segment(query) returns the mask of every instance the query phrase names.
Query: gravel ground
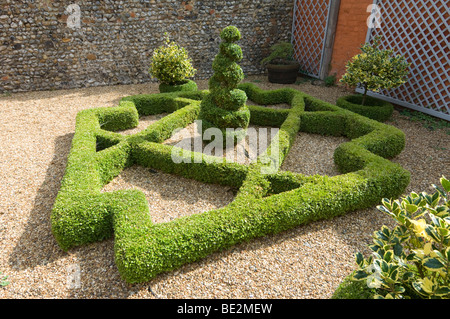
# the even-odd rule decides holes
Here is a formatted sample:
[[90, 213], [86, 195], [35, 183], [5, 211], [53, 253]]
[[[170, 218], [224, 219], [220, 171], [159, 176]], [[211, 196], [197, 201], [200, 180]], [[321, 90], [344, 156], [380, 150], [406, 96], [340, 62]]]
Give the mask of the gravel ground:
[[[76, 113], [85, 108], [115, 106], [121, 97], [141, 93], [157, 93], [157, 85], [152, 83], [143, 84], [42, 92], [20, 93], [0, 98], [0, 182], [2, 189], [0, 196], [0, 272], [7, 276], [10, 283], [0, 290], [0, 299], [59, 298], [118, 298], [141, 299], [168, 298], [268, 298], [329, 299], [341, 281], [355, 269], [354, 253], [358, 251], [366, 252], [373, 231], [392, 222], [374, 208], [353, 212], [331, 220], [315, 222], [278, 234], [238, 245], [228, 250], [215, 253], [201, 261], [184, 266], [178, 270], [160, 275], [146, 283], [130, 285], [121, 280], [114, 262], [113, 239], [62, 252], [50, 232], [50, 212], [62, 179], [74, 131]], [[130, 167], [105, 187], [104, 191], [132, 187], [142, 189], [149, 199], [152, 211], [161, 213], [153, 216], [155, 222], [164, 222], [185, 214], [197, 213], [226, 205], [234, 196], [227, 187], [208, 185], [144, 168]], [[406, 149], [394, 160], [412, 172], [411, 184], [406, 191], [432, 191], [430, 184], [438, 182], [443, 174], [450, 176], [450, 136], [443, 130], [431, 131], [396, 112], [390, 123], [406, 132]], [[346, 138], [324, 137], [301, 133], [281, 169], [308, 174], [337, 174], [332, 158], [333, 150]], [[339, 87], [326, 88], [307, 82], [290, 86], [332, 103], [340, 96], [349, 93]], [[252, 81], [266, 90], [284, 86], [267, 83], [266, 77], [249, 77], [245, 81]], [[158, 118], [150, 117], [142, 121], [139, 130]], [[208, 87], [206, 81], [198, 81], [200, 90]]]

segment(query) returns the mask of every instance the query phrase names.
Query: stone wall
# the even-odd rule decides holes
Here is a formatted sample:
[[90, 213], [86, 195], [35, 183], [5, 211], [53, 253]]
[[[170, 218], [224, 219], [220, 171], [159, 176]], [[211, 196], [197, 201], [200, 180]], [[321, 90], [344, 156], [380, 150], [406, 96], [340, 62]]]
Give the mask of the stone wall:
[[244, 58], [240, 64], [246, 75], [264, 73], [259, 63], [274, 42], [290, 40], [293, 8], [293, 0], [198, 1], [164, 0], [72, 0], [68, 1], [52, 0], [1, 0], [0, 5], [0, 92], [9, 92], [58, 89], [105, 85], [140, 83], [151, 81], [148, 70], [153, 50], [163, 43], [165, 31], [174, 40], [187, 49], [198, 72], [196, 78], [207, 78], [212, 75], [211, 64], [218, 51], [221, 30], [228, 25], [235, 25], [241, 30], [242, 39], [239, 43], [244, 53]]

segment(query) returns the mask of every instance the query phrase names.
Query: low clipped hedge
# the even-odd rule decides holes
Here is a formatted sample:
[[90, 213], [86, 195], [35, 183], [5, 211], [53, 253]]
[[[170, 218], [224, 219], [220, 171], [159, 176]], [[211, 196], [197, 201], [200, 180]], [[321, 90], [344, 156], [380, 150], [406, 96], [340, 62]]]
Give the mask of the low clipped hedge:
[[348, 95], [337, 99], [336, 104], [340, 107], [378, 121], [383, 122], [387, 121], [391, 117], [393, 113], [394, 107], [391, 103], [369, 96], [366, 97], [366, 101], [365, 106], [361, 105], [363, 97], [360, 93], [355, 95]]
[[183, 82], [185, 83], [176, 84], [170, 85], [172, 84], [160, 83], [159, 85], [159, 89], [160, 93], [169, 93], [182, 91], [183, 92], [197, 91], [198, 87], [196, 83], [192, 80], [187, 79]]
[[[209, 91], [183, 92], [132, 96], [122, 99], [118, 107], [92, 109], [80, 112], [77, 117], [76, 128], [65, 174], [51, 216], [52, 230], [60, 247], [65, 250], [114, 236], [116, 264], [123, 279], [130, 283], [146, 282], [159, 274], [198, 260], [214, 252], [251, 239], [283, 231], [312, 221], [329, 218], [376, 205], [381, 199], [398, 197], [409, 184], [410, 173], [389, 159], [399, 154], [404, 148], [405, 136], [400, 130], [314, 98], [294, 89], [265, 91], [252, 84], [246, 83], [238, 86], [252, 101], [263, 105], [285, 103], [290, 104], [290, 109], [277, 110], [258, 106], [249, 106], [251, 124], [278, 127], [279, 153], [272, 154], [270, 147], [251, 165], [242, 165], [194, 152], [179, 152], [180, 160], [174, 163], [172, 155], [176, 147], [161, 144], [178, 127], [184, 127], [198, 118], [201, 100], [208, 96]], [[226, 185], [239, 189], [234, 201], [225, 207], [159, 224], [152, 223], [147, 202], [142, 192], [135, 190], [102, 193], [101, 189], [124, 169], [132, 165], [140, 165], [204, 182]], [[350, 141], [339, 146], [334, 155], [335, 163], [342, 174], [337, 176], [309, 176], [279, 170], [299, 131], [304, 132], [348, 137]], [[137, 116], [169, 112], [170, 114], [138, 134], [125, 136], [113, 131], [136, 126]], [[96, 147], [100, 141], [103, 147]]]
[[338, 287], [334, 292], [331, 299], [365, 299], [365, 300], [369, 299], [373, 299], [375, 293], [375, 289], [368, 288], [366, 283], [363, 281], [357, 281], [351, 280], [350, 276], [345, 277]]

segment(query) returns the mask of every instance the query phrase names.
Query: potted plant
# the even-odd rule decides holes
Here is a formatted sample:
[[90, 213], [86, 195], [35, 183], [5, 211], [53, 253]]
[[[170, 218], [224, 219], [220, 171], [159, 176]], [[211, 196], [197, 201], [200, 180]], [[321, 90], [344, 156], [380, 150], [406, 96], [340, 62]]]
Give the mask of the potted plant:
[[290, 84], [295, 83], [299, 71], [300, 65], [293, 57], [294, 51], [292, 44], [288, 42], [279, 42], [270, 48], [271, 52], [270, 55], [265, 58], [261, 61], [261, 64], [266, 66], [268, 71], [268, 78], [269, 82], [273, 83], [286, 84]]
[[194, 76], [197, 70], [192, 66], [192, 62], [185, 48], [181, 47], [175, 42], [170, 40], [166, 34], [165, 44], [159, 47], [154, 51], [149, 69], [149, 72], [152, 78], [156, 78], [160, 82], [159, 89], [161, 93], [180, 91], [193, 91], [197, 90], [197, 84], [193, 81], [189, 79]]
[[355, 56], [346, 64], [346, 72], [339, 81], [351, 87], [361, 86], [364, 90], [363, 94], [358, 94], [341, 97], [337, 100], [336, 104], [341, 107], [382, 122], [390, 118], [393, 112], [393, 104], [373, 97], [367, 96], [367, 92], [372, 91], [377, 92], [382, 89], [390, 89], [395, 88], [405, 83], [408, 73], [409, 64], [403, 56], [394, 54], [393, 50], [383, 50], [379, 48], [379, 44], [380, 36], [374, 39], [373, 44], [367, 43], [363, 45], [361, 49], [362, 53]]

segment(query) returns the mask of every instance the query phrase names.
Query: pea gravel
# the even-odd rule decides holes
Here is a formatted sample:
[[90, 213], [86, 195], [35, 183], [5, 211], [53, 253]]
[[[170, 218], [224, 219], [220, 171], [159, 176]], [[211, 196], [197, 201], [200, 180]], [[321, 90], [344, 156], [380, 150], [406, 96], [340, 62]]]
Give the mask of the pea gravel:
[[[121, 298], [138, 299], [171, 298], [266, 298], [329, 299], [341, 281], [355, 269], [354, 252], [366, 252], [372, 233], [384, 224], [391, 225], [391, 221], [374, 208], [355, 212], [330, 220], [314, 222], [282, 233], [237, 245], [225, 251], [215, 253], [201, 261], [186, 265], [177, 270], [160, 275], [149, 282], [131, 285], [122, 281], [115, 265], [112, 239], [63, 252], [57, 245], [50, 230], [50, 212], [62, 179], [74, 131], [76, 114], [85, 108], [116, 106], [122, 96], [145, 93], [157, 93], [157, 83], [22, 93], [0, 97], [0, 233], [0, 272], [8, 278], [9, 284], [0, 289], [0, 299], [83, 298]], [[214, 185], [207, 185], [145, 168], [130, 167], [104, 187], [104, 191], [134, 187], [145, 191], [155, 222], [164, 222], [185, 214], [198, 213], [228, 204], [235, 196], [230, 188]], [[406, 133], [406, 149], [393, 160], [412, 172], [411, 183], [407, 191], [432, 191], [430, 184], [439, 182], [441, 175], [450, 176], [449, 136], [443, 129], [432, 131], [395, 112], [390, 123]], [[300, 133], [282, 168], [305, 174], [337, 174], [332, 157], [334, 148], [347, 139]], [[290, 86], [332, 103], [348, 92], [338, 87], [327, 88], [304, 82]], [[264, 89], [274, 89], [286, 86], [267, 83], [265, 76], [246, 78]], [[142, 120], [139, 128], [122, 134], [132, 134], [159, 118], [149, 117]], [[207, 81], [197, 81], [201, 90], [207, 88]]]

